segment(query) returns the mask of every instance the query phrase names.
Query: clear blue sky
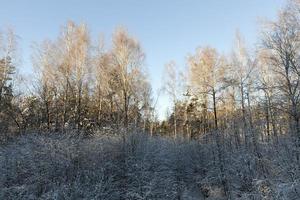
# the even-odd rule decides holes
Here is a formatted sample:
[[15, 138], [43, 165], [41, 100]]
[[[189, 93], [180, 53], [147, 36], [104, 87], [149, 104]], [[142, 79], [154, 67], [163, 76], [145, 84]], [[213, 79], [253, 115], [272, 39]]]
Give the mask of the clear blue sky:
[[[58, 34], [60, 27], [68, 20], [73, 20], [76, 22], [85, 22], [89, 25], [92, 35], [97, 36], [99, 32], [105, 35], [106, 39], [110, 39], [111, 34], [116, 26], [125, 26], [131, 34], [139, 39], [147, 56], [146, 62], [153, 87], [155, 93], [161, 85], [162, 75], [165, 63], [171, 60], [175, 60], [179, 66], [183, 67], [185, 62], [185, 58], [188, 53], [192, 53], [196, 47], [201, 46], [210, 45], [216, 48], [221, 52], [225, 53], [231, 50], [236, 29], [240, 30], [249, 45], [254, 45], [257, 40], [259, 26], [258, 21], [258, 17], [271, 19], [275, 18], [278, 8], [284, 4], [285, 0], [146, 0], [42, 0], [0, 0], [0, 28], [7, 26], [12, 26], [20, 37], [19, 44], [21, 49], [23, 60], [21, 66], [25, 72], [31, 72], [31, 59], [30, 61], [31, 46], [33, 42], [39, 42], [46, 38], [55, 38]], [[159, 108], [160, 118], [164, 116], [168, 102], [166, 97], [160, 97], [158, 108]]]

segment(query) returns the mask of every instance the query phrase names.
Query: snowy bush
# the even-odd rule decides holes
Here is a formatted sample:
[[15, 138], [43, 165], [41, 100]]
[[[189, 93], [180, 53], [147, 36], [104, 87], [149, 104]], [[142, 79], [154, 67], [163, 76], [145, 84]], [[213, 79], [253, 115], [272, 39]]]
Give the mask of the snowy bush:
[[[63, 134], [30, 134], [21, 136], [0, 146], [0, 199], [165, 199], [224, 199], [224, 193], [220, 179], [220, 174], [216, 155], [215, 144], [202, 143], [198, 141], [189, 141], [182, 139], [174, 139], [159, 137], [151, 137], [147, 135], [135, 133], [133, 134], [108, 136], [104, 134], [98, 134], [88, 137], [84, 137], [73, 133]], [[257, 164], [254, 156], [245, 149], [231, 149], [224, 145], [225, 166], [226, 178], [228, 182], [230, 198], [235, 199], [299, 199], [300, 190], [299, 179], [299, 171], [297, 163], [289, 153], [288, 144], [283, 143], [278, 145], [288, 148], [276, 148], [276, 157], [274, 157], [275, 148], [271, 146], [260, 146], [263, 156], [262, 163], [267, 166], [269, 172], [262, 177], [258, 171]]]

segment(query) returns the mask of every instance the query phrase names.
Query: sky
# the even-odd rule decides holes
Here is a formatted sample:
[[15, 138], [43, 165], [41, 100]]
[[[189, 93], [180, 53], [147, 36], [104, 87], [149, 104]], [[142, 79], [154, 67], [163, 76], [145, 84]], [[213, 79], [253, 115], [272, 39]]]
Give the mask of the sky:
[[[146, 62], [154, 94], [156, 100], [157, 91], [162, 88], [164, 65], [173, 59], [181, 70], [185, 67], [186, 57], [189, 53], [193, 53], [197, 47], [210, 45], [222, 53], [229, 53], [232, 48], [236, 30], [239, 30], [245, 39], [250, 48], [254, 48], [259, 38], [260, 23], [261, 19], [275, 19], [278, 9], [285, 4], [285, 0], [0, 0], [0, 29], [11, 26], [19, 37], [19, 44], [21, 55], [20, 71], [28, 74], [32, 73], [31, 55], [33, 42], [42, 42], [45, 39], [53, 39], [57, 37], [60, 29], [69, 19], [78, 23], [85, 22], [89, 27], [91, 34], [95, 39], [101, 32], [109, 42], [115, 28], [121, 26], [127, 28], [128, 32], [139, 40], [146, 54]], [[159, 95], [157, 108], [160, 120], [166, 117], [166, 112], [170, 104], [166, 95]]]

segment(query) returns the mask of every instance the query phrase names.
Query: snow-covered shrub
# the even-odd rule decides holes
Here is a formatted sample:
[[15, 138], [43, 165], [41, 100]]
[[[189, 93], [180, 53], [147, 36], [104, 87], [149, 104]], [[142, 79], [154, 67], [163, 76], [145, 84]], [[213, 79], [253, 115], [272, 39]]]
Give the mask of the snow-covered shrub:
[[[116, 134], [110, 135], [99, 133], [88, 137], [69, 132], [64, 134], [29, 134], [21, 136], [0, 146], [0, 199], [107, 199], [111, 200], [118, 199], [206, 199], [223, 199], [225, 194], [221, 182], [218, 158], [215, 144], [198, 141], [190, 141], [182, 139], [173, 139], [136, 133], [128, 134]], [[257, 157], [245, 148], [238, 149], [223, 145], [225, 176], [229, 190], [228, 194], [233, 199], [299, 199], [299, 168], [298, 161], [288, 153], [293, 150], [288, 139], [277, 145], [259, 145], [261, 153], [261, 163], [268, 168], [267, 173], [261, 173], [256, 161]]]

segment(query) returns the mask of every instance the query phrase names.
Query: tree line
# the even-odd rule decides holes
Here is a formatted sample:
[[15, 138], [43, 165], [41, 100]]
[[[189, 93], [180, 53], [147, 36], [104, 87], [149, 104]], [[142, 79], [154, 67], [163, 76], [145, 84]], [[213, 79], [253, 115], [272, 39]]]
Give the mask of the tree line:
[[31, 82], [32, 86], [29, 92], [13, 89], [18, 88], [16, 75], [17, 47], [17, 35], [11, 30], [1, 32], [0, 43], [0, 84], [1, 131], [6, 134], [13, 132], [21, 133], [30, 130], [64, 131], [71, 128], [81, 131], [87, 131], [95, 128], [112, 127], [134, 127], [151, 133], [191, 139], [203, 138], [209, 140], [207, 136], [216, 131], [221, 132], [220, 136], [231, 138], [232, 144], [237, 148], [242, 145], [253, 146], [258, 142], [278, 142], [282, 136], [290, 135], [294, 137], [295, 143], [300, 146], [299, 105], [300, 88], [299, 57], [299, 37], [300, 19], [299, 13], [300, 5], [298, 1], [289, 1], [287, 6], [279, 12], [278, 18], [274, 21], [267, 21], [262, 28], [260, 45], [252, 53], [248, 50], [242, 35], [237, 32], [233, 50], [230, 55], [222, 55], [214, 47], [204, 47], [196, 49], [195, 53], [187, 55], [185, 72], [178, 72], [175, 61], [166, 64], [164, 91], [168, 93], [171, 98], [173, 109], [167, 120], [160, 122], [156, 119], [155, 104], [145, 64], [145, 54], [139, 42], [124, 29], [120, 28], [113, 33], [110, 44], [106, 45], [102, 36], [95, 41], [91, 36], [87, 25], [83, 23], [77, 24], [71, 21], [67, 23], [62, 27], [58, 36], [52, 40], [46, 40], [33, 46], [32, 60], [34, 72]]

